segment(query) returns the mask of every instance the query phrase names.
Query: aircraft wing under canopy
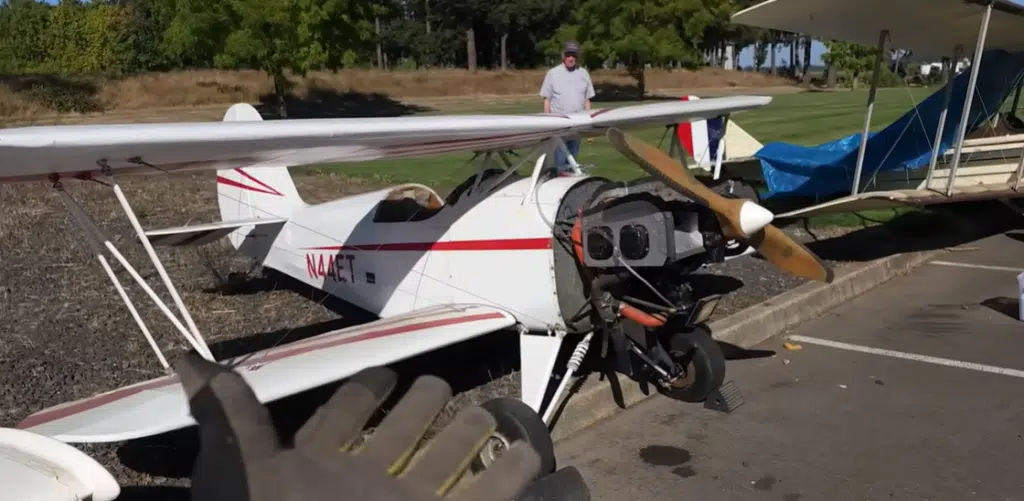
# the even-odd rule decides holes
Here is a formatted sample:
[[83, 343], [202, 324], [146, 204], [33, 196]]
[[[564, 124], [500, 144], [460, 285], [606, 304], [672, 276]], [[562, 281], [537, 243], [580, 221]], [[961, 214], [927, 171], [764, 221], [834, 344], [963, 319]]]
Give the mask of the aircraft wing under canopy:
[[[880, 32], [886, 29], [890, 32], [887, 47], [913, 51], [913, 58], [937, 61], [944, 57], [952, 57], [956, 44], [962, 44], [965, 56], [970, 56], [975, 46], [985, 10], [984, 2], [977, 0], [835, 0], [768, 0], [734, 14], [731, 19], [733, 23], [754, 27], [806, 34], [836, 41], [844, 41], [877, 46]], [[1003, 49], [1011, 52], [1024, 50], [1024, 30], [1020, 29], [1024, 12], [1024, 7], [1006, 0], [995, 0], [986, 39], [985, 47]]]
[[[386, 365], [514, 325], [516, 321], [511, 314], [494, 307], [478, 305], [443, 305], [327, 333], [235, 358], [224, 362], [233, 365], [251, 387], [259, 400], [265, 403], [344, 379], [365, 368]], [[18, 424], [17, 428], [72, 443], [113, 442], [150, 436], [194, 425], [185, 393], [175, 375], [169, 375], [43, 410], [29, 416]]]
[[761, 107], [772, 101], [768, 96], [734, 96], [690, 101], [672, 101], [563, 115], [551, 114], [495, 115], [450, 115], [374, 118], [261, 120], [258, 113], [245, 103], [231, 106], [222, 122], [104, 125], [46, 126], [0, 129], [0, 183], [48, 180], [54, 176], [84, 178], [102, 173], [105, 164], [113, 174], [250, 167], [306, 165], [410, 157], [453, 152], [507, 149], [532, 145], [557, 135], [598, 133], [608, 127], [668, 124], [723, 115]]

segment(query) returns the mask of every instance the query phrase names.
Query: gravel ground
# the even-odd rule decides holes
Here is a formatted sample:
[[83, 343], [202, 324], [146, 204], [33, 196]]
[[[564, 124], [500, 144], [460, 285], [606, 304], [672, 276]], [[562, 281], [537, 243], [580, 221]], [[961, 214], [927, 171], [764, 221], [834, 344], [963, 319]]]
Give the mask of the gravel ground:
[[[161, 375], [159, 364], [54, 192], [43, 186], [0, 187], [4, 215], [0, 222], [0, 307], [4, 321], [0, 331], [0, 425], [9, 426], [36, 410]], [[218, 358], [244, 353], [350, 325], [361, 319], [316, 293], [279, 278], [252, 270], [246, 259], [236, 256], [225, 241], [199, 249], [157, 251], [200, 329]], [[174, 486], [186, 485], [194, 446], [194, 429], [145, 440], [81, 447], [112, 470], [125, 489], [122, 499], [186, 499], [185, 491]], [[517, 390], [517, 343], [514, 335], [499, 333], [399, 366], [407, 382], [413, 374], [428, 370], [451, 381], [458, 395], [450, 409]], [[145, 228], [153, 228], [217, 220], [212, 175], [175, 176], [173, 187], [165, 179], [131, 178], [121, 184]], [[826, 260], [838, 266], [905, 249], [907, 240], [892, 238], [893, 232], [910, 233], [918, 243], [934, 222], [915, 220], [857, 232], [858, 239], [845, 230], [791, 231], [801, 240], [808, 241]], [[783, 275], [758, 258], [746, 257], [704, 270], [712, 287], [729, 293], [715, 314], [722, 317], [792, 288], [804, 281]], [[155, 289], [172, 305], [140, 245], [131, 245], [131, 229], [107, 188], [79, 183], [67, 188]], [[171, 360], [188, 348], [128, 275], [112, 264], [145, 320]], [[369, 189], [369, 185], [337, 177], [297, 177], [303, 197], [313, 202]], [[333, 388], [327, 388], [271, 405], [275, 417], [290, 426], [305, 419]], [[886, 247], [873, 253], [861, 250], [865, 242]], [[481, 362], [467, 365], [469, 357]]]

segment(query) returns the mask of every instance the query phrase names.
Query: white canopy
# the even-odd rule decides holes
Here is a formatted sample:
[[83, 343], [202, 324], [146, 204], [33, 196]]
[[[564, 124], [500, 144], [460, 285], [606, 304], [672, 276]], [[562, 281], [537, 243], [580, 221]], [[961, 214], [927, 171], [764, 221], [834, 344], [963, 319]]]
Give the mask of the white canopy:
[[[964, 57], [973, 54], [986, 6], [979, 0], [768, 0], [739, 12], [732, 17], [732, 22], [737, 24], [811, 35], [837, 41], [844, 41], [877, 46], [880, 31], [888, 29], [890, 37], [886, 44], [887, 48], [911, 50], [915, 59], [925, 58], [935, 61], [952, 55], [955, 45], [962, 44]], [[985, 48], [999, 48], [1013, 52], [1024, 50], [1024, 7], [1006, 0], [994, 0]]]

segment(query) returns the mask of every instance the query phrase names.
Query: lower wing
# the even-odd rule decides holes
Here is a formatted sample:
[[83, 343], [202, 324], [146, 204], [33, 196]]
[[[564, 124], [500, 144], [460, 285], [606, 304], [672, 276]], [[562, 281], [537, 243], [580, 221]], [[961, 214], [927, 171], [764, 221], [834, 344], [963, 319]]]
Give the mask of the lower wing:
[[0, 485], [4, 486], [4, 497], [21, 501], [77, 501], [81, 500], [112, 501], [120, 495], [120, 488], [111, 474], [92, 458], [75, 448], [48, 437], [10, 428], [0, 428]]
[[[386, 365], [514, 325], [516, 319], [510, 314], [497, 308], [479, 305], [444, 305], [420, 310], [328, 333], [235, 358], [222, 363], [233, 365], [251, 387], [261, 402], [269, 402], [343, 379], [365, 368]], [[186, 396], [175, 375], [169, 375], [43, 410], [29, 416], [16, 426], [21, 429], [72, 443], [114, 442], [150, 436], [194, 425]]]

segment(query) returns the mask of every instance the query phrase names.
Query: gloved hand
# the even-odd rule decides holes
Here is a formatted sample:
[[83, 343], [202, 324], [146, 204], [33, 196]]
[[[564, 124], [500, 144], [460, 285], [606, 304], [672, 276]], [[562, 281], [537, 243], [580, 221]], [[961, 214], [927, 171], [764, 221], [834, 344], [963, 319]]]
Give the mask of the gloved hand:
[[357, 373], [297, 431], [293, 446], [282, 445], [268, 412], [238, 373], [191, 353], [175, 366], [200, 432], [200, 450], [192, 476], [192, 500], [197, 501], [512, 501], [534, 478], [540, 470], [540, 456], [524, 443], [516, 443], [465, 488], [450, 492], [496, 426], [493, 416], [477, 405], [464, 410], [414, 458], [419, 441], [451, 396], [451, 389], [441, 378], [421, 376], [361, 447], [353, 447], [366, 423], [396, 385], [396, 375], [386, 368], [372, 368]]

